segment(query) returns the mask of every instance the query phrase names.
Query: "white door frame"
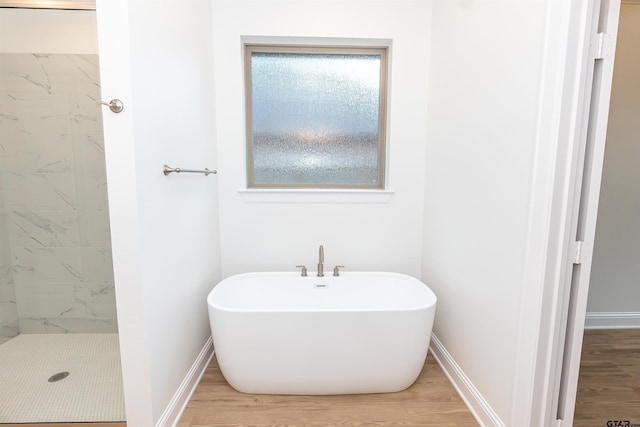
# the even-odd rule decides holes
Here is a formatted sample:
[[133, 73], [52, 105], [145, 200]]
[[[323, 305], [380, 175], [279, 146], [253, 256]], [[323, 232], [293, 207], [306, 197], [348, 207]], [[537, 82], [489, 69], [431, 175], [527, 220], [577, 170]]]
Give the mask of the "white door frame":
[[[556, 410], [556, 415], [551, 413], [550, 421], [558, 419], [557, 425], [572, 426], [573, 422], [579, 373], [596, 227], [607, 130], [620, 6], [620, 0], [602, 0], [594, 15], [591, 34], [590, 59], [587, 63], [587, 79], [584, 88], [578, 161], [575, 167], [575, 190], [573, 196], [574, 207], [571, 219], [571, 238], [566, 243], [568, 262], [567, 273], [562, 284], [562, 314], [557, 328], [559, 341], [552, 394], [554, 398], [552, 408]], [[582, 241], [581, 247], [574, 243]]]
[[[529, 426], [571, 426], [573, 422], [590, 276], [607, 127], [620, 4], [620, 0], [572, 1], [568, 28], [573, 37], [567, 44], [567, 64], [565, 69], [562, 107], [558, 136], [558, 146], [546, 264], [540, 321], [539, 336]], [[584, 242], [579, 248], [576, 241]]]

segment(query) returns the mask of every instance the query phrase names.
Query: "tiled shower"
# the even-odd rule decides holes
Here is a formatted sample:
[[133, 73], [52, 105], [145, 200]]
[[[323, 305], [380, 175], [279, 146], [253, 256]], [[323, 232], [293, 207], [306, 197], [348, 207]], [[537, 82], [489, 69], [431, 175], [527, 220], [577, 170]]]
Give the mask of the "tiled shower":
[[0, 60], [0, 243], [0, 300], [2, 304], [0, 340], [22, 333], [116, 332], [115, 298], [111, 257], [103, 141], [99, 97], [98, 55], [4, 54]]
[[[0, 399], [0, 422], [66, 422], [123, 421], [124, 413], [118, 344], [114, 285], [108, 212], [106, 175], [100, 99], [98, 56], [89, 54], [52, 54], [0, 53], [0, 389], [6, 391]], [[65, 378], [57, 382], [50, 379]]]
[[[17, 309], [16, 298], [11, 259], [10, 244], [6, 223], [3, 216], [3, 220], [0, 220], [0, 344], [19, 334], [18, 314]], [[2, 181], [0, 181], [0, 212], [5, 213]]]

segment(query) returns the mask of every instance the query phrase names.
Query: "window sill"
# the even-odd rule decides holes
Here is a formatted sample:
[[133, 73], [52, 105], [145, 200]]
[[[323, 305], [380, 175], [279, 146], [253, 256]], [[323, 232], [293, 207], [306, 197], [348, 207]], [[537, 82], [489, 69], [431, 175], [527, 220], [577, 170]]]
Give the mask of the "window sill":
[[360, 203], [369, 204], [378, 204], [388, 203], [395, 191], [383, 190], [334, 189], [239, 189], [239, 193], [245, 202], [252, 203], [333, 203], [356, 204]]

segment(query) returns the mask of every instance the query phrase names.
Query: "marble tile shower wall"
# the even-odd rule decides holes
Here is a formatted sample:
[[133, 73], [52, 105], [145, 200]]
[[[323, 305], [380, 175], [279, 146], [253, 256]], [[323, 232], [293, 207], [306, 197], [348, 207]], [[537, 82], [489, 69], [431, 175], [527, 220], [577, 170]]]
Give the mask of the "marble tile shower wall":
[[98, 65], [98, 55], [28, 54], [0, 54], [0, 183], [3, 200], [0, 211], [8, 235], [11, 269], [7, 274], [13, 278], [20, 333], [115, 332], [117, 328], [108, 213]]
[[[15, 287], [13, 279], [9, 239], [6, 224], [0, 217], [0, 345], [18, 334], [18, 318], [15, 294]], [[1, 174], [0, 176], [0, 212], [4, 212], [4, 202], [2, 194]]]

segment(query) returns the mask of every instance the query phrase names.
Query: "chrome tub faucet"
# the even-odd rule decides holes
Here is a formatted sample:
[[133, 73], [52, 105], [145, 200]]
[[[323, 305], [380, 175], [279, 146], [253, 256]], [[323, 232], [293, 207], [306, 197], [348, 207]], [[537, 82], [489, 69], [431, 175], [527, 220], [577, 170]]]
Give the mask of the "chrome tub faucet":
[[323, 271], [324, 255], [324, 250], [323, 245], [320, 245], [319, 250], [319, 261], [317, 269], [317, 276], [319, 277], [323, 277], [324, 275]]
[[301, 268], [301, 276], [303, 277], [307, 277], [307, 269], [305, 265], [297, 265], [296, 268]]

